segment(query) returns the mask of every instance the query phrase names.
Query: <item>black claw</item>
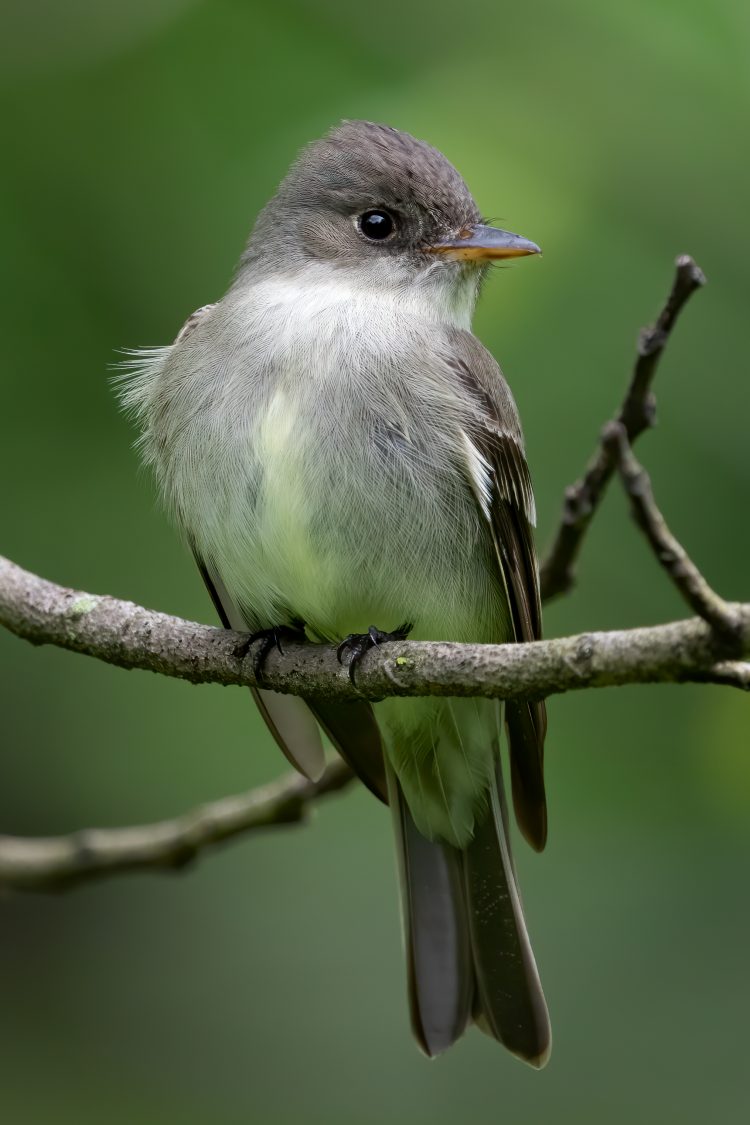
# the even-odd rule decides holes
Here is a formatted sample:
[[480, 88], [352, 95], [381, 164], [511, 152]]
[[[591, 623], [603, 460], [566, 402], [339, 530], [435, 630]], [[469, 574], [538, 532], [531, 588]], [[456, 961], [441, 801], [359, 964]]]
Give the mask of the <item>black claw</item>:
[[234, 646], [233, 655], [240, 661], [244, 660], [248, 654], [254, 639], [255, 634], [246, 634], [241, 641], [240, 641]]
[[256, 679], [260, 681], [263, 677], [263, 669], [269, 653], [275, 648], [282, 656], [284, 652], [282, 641], [297, 643], [304, 643], [307, 639], [304, 630], [304, 624], [296, 621], [292, 626], [282, 625], [256, 631], [248, 635], [235, 646], [234, 653], [238, 659], [244, 659], [248, 654], [252, 646], [257, 642], [261, 642], [253, 658], [253, 671]]
[[372, 648], [383, 643], [406, 639], [413, 628], [413, 623], [404, 623], [391, 632], [382, 631], [375, 626], [370, 626], [366, 634], [349, 634], [339, 645], [337, 649], [337, 656], [339, 663], [343, 665], [343, 657], [345, 653], [349, 654], [348, 668], [350, 681], [354, 684], [356, 670], [364, 655]]

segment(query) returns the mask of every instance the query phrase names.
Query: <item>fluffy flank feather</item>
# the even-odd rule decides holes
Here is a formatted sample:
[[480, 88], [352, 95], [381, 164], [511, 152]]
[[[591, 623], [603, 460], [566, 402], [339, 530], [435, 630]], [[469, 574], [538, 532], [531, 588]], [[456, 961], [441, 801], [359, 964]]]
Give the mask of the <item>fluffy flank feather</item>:
[[137, 443], [147, 464], [153, 464], [154, 456], [149, 438], [150, 416], [158, 389], [159, 379], [166, 361], [172, 350], [172, 346], [134, 349], [123, 349], [124, 359], [114, 365], [112, 380], [121, 407], [138, 425], [140, 433]]

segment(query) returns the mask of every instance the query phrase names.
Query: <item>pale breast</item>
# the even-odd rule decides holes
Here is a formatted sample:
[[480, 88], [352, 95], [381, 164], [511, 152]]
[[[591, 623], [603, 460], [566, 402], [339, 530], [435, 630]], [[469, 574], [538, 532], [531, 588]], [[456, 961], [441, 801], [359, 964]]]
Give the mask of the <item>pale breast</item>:
[[461, 462], [460, 425], [466, 404], [437, 357], [438, 326], [394, 305], [360, 299], [344, 301], [322, 293], [302, 307], [279, 298], [275, 303], [228, 302], [213, 327], [189, 352], [165, 365], [162, 387], [171, 433], [161, 472], [179, 518], [202, 554], [214, 562], [232, 597], [243, 606], [253, 626], [268, 626], [298, 616], [321, 636], [337, 637], [375, 625], [388, 630], [408, 619], [416, 622], [415, 636], [481, 640], [495, 637], [503, 602], [492, 573], [491, 554]]

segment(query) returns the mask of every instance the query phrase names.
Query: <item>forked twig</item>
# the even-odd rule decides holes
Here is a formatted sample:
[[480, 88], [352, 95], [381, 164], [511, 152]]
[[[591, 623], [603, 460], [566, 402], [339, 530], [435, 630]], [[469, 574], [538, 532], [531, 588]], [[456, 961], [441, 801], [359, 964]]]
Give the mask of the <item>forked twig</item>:
[[[692, 294], [705, 283], [705, 276], [689, 255], [677, 257], [674, 282], [666, 302], [654, 325], [641, 331], [636, 361], [630, 383], [622, 404], [614, 420], [624, 426], [628, 441], [632, 444], [643, 431], [653, 425], [655, 418], [655, 399], [651, 390], [658, 363], [679, 314]], [[570, 590], [575, 581], [574, 568], [588, 527], [615, 469], [613, 452], [601, 441], [582, 478], [566, 489], [561, 518], [551, 546], [540, 568], [540, 581], [543, 600], [549, 600]]]

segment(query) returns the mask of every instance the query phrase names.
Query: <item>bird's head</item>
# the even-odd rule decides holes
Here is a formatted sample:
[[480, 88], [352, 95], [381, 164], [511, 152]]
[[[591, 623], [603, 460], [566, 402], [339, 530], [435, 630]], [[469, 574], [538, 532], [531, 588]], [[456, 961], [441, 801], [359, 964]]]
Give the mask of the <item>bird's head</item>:
[[244, 269], [296, 273], [312, 263], [330, 266], [374, 290], [420, 285], [475, 292], [484, 267], [492, 262], [541, 252], [538, 246], [523, 237], [482, 223], [476, 203], [460, 174], [440, 152], [428, 144], [390, 127], [362, 121], [346, 121], [303, 150], [256, 223], [242, 263]]

